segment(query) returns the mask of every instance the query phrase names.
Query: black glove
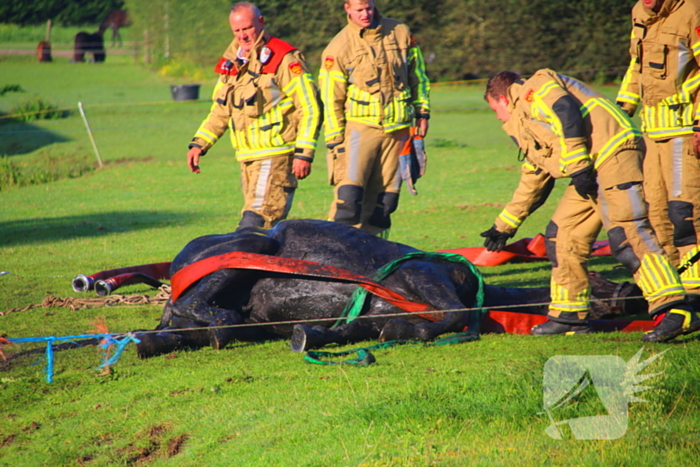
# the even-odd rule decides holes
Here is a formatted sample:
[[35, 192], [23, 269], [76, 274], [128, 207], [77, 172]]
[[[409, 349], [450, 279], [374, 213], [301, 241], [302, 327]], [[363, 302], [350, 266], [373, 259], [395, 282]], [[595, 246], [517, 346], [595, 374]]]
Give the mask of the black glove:
[[596, 179], [596, 172], [590, 167], [576, 173], [572, 177], [572, 183], [579, 195], [585, 199], [591, 198], [597, 194], [598, 186]]
[[480, 236], [485, 238], [484, 245], [488, 251], [494, 251], [499, 252], [503, 249], [505, 245], [507, 240], [513, 236], [513, 234], [498, 231], [495, 225], [488, 230], [481, 233]]

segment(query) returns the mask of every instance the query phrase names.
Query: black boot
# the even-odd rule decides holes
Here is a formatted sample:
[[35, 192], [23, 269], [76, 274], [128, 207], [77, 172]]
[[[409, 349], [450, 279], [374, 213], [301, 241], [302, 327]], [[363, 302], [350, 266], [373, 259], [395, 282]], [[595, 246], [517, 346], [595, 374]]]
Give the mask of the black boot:
[[550, 320], [542, 324], [533, 326], [531, 330], [531, 335], [543, 336], [546, 335], [560, 335], [583, 334], [590, 333], [591, 329], [587, 321], [583, 321], [575, 324], [565, 323]]
[[689, 334], [694, 332], [700, 330], [700, 318], [690, 305], [686, 304], [681, 304], [671, 308], [654, 328], [654, 329], [643, 336], [642, 340], [645, 342], [667, 342], [682, 334]]

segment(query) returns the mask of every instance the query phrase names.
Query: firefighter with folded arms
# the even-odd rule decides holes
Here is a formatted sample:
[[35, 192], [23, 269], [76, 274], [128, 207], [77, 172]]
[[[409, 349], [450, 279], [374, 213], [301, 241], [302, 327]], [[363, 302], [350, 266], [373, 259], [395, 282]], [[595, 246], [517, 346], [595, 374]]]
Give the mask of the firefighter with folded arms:
[[683, 285], [694, 301], [700, 302], [700, 262], [696, 261], [700, 253], [699, 240], [700, 228], [700, 0], [640, 0], [632, 10], [631, 61], [615, 101], [631, 116], [641, 107], [640, 116], [647, 149], [644, 165], [644, 184], [651, 224], [674, 265], [680, 268]]
[[306, 66], [303, 55], [291, 45], [268, 34], [264, 26], [264, 20], [257, 6], [248, 2], [239, 2], [232, 7], [229, 20], [235, 38], [215, 69], [221, 76], [214, 90], [212, 109], [197, 131], [189, 146], [188, 163], [191, 172], [200, 173], [199, 160], [223, 135], [227, 128], [231, 128], [231, 140], [241, 167], [241, 176], [245, 202], [238, 228], [249, 227], [271, 228], [280, 220], [285, 219], [291, 207], [298, 179], [305, 179], [310, 173], [322, 118], [322, 106], [317, 88]]
[[329, 179], [334, 188], [334, 199], [329, 213], [330, 220], [354, 226], [386, 238], [391, 224], [390, 216], [397, 208], [402, 179], [399, 168], [399, 157], [404, 147], [410, 147], [411, 129], [415, 120], [418, 138], [425, 136], [428, 130], [429, 108], [429, 83], [422, 55], [407, 26], [393, 19], [383, 18], [375, 7], [374, 0], [344, 0], [348, 23], [335, 37], [323, 52], [319, 83], [325, 109], [324, 118], [325, 141], [328, 149]]
[[481, 234], [489, 251], [500, 251], [528, 216], [544, 203], [556, 179], [570, 177], [572, 182], [566, 189], [545, 232], [547, 255], [552, 264], [548, 321], [531, 329], [533, 335], [545, 335], [589, 332], [588, 318], [590, 294], [587, 266], [592, 246], [602, 228], [606, 229], [613, 255], [630, 270], [648, 302], [651, 316], [664, 316], [642, 340], [653, 342], [670, 340], [679, 335], [700, 329], [700, 320], [688, 301], [678, 274], [658, 242], [649, 222], [644, 196], [642, 168], [644, 145], [641, 133], [621, 109], [600, 94], [574, 79], [544, 68], [525, 81], [514, 72], [500, 72], [488, 81], [485, 98], [504, 124], [503, 129], [516, 141], [522, 156], [521, 180], [511, 200], [496, 219], [493, 227]]

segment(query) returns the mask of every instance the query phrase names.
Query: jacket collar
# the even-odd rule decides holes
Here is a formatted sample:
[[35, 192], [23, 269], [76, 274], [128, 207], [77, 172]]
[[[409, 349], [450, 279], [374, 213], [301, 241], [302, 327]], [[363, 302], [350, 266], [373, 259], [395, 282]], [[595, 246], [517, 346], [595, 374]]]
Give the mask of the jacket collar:
[[[260, 49], [272, 38], [265, 28], [262, 32], [253, 47], [250, 54], [248, 61], [258, 59]], [[224, 53], [223, 57], [233, 62], [238, 59], [239, 45], [238, 40], [234, 38]]]
[[660, 9], [658, 13], [644, 7], [643, 9], [650, 17], [653, 21], [669, 16], [670, 13], [682, 4], [684, 3], [684, 0], [665, 0]]

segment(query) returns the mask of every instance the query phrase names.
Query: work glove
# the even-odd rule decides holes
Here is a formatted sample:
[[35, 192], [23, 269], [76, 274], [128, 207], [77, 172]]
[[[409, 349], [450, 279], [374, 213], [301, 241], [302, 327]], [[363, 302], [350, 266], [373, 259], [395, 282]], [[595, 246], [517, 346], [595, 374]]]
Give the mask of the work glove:
[[596, 172], [590, 167], [582, 170], [573, 175], [571, 184], [573, 184], [578, 194], [585, 199], [592, 198], [597, 194], [598, 186], [596, 179]]
[[485, 238], [484, 247], [490, 252], [494, 251], [498, 252], [502, 251], [506, 244], [506, 241], [514, 235], [513, 233], [509, 233], [498, 231], [494, 224], [489, 230], [485, 231], [480, 234], [481, 237]]
[[411, 136], [404, 146], [399, 156], [399, 167], [401, 176], [407, 188], [412, 195], [417, 195], [417, 191], [415, 188], [415, 184], [420, 177], [424, 174], [426, 169], [427, 155], [425, 151], [423, 138], [414, 134], [413, 128]]

